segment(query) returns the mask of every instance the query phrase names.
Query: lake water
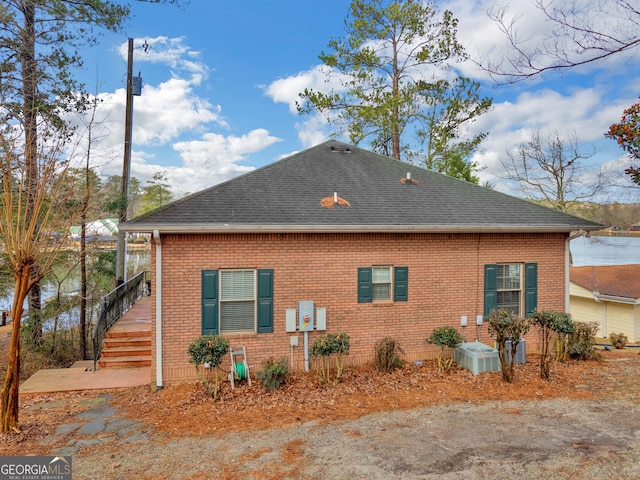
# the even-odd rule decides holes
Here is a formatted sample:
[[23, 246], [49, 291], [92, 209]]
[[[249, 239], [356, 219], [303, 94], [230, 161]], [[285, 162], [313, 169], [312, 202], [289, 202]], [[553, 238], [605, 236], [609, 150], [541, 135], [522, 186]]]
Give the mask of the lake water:
[[601, 265], [640, 264], [640, 236], [604, 236], [590, 238], [580, 237], [571, 241], [570, 245], [574, 266]]
[[[139, 272], [145, 270], [150, 270], [150, 250], [132, 250], [127, 252], [127, 270], [130, 277]], [[80, 277], [79, 266], [61, 283], [61, 292], [64, 294], [79, 294], [80, 290]], [[0, 310], [10, 310], [13, 302], [13, 291], [12, 284], [10, 279], [5, 279], [5, 283], [11, 286], [6, 294], [0, 294]], [[45, 278], [41, 284], [43, 300], [57, 294], [57, 284], [55, 284], [49, 279]], [[68, 272], [62, 272], [64, 276]], [[27, 304], [25, 301], [25, 309]]]

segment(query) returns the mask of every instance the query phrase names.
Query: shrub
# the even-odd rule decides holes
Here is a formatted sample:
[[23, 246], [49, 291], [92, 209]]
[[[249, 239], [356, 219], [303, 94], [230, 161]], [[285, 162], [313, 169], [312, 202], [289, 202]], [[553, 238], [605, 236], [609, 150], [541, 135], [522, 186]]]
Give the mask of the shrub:
[[431, 334], [426, 340], [428, 343], [440, 346], [441, 349], [438, 355], [438, 370], [441, 372], [448, 371], [451, 367], [453, 360], [452, 358], [446, 358], [444, 350], [445, 347], [454, 348], [461, 344], [464, 340], [462, 336], [455, 327], [449, 326], [445, 326], [443, 327], [436, 327]]
[[573, 334], [575, 330], [575, 323], [572, 318], [570, 313], [566, 313], [562, 312], [556, 319], [555, 325], [556, 335], [556, 358], [561, 362], [565, 361], [568, 357], [569, 338], [571, 334]]
[[344, 363], [344, 355], [349, 355], [350, 343], [350, 339], [348, 334], [344, 333], [328, 334], [316, 339], [311, 346], [310, 353], [312, 357], [320, 357], [320, 368], [318, 373], [320, 380], [323, 385], [327, 385], [331, 381], [330, 360], [330, 356], [336, 354], [336, 372], [333, 384], [337, 384], [341, 379]]
[[574, 331], [569, 338], [569, 346], [568, 350], [570, 358], [580, 360], [594, 360], [599, 359], [599, 355], [595, 351], [594, 347], [595, 339], [599, 326], [598, 322], [576, 322]]
[[617, 349], [624, 349], [628, 342], [628, 340], [627, 336], [623, 333], [614, 333], [612, 332], [609, 337], [609, 340], [612, 345]]
[[[513, 312], [505, 309], [499, 309], [497, 310], [492, 310], [487, 320], [489, 334], [494, 336], [496, 340], [502, 371], [502, 376], [504, 381], [511, 383], [514, 377], [514, 361], [518, 345], [520, 338], [528, 332], [529, 324], [526, 320]], [[509, 340], [511, 343], [511, 348], [507, 349], [506, 345]]]
[[528, 320], [530, 324], [537, 326], [540, 332], [541, 346], [540, 377], [545, 380], [550, 380], [551, 376], [551, 364], [553, 360], [554, 352], [552, 348], [552, 343], [555, 342], [556, 346], [555, 353], [562, 349], [558, 346], [558, 337], [561, 332], [565, 332], [569, 330], [573, 331], [573, 323], [569, 314], [552, 310], [540, 311], [535, 310], [530, 316]]
[[270, 391], [275, 391], [282, 385], [286, 383], [289, 371], [287, 359], [283, 357], [278, 359], [272, 357], [262, 363], [262, 370], [258, 371], [256, 375], [257, 377], [265, 388]]
[[400, 359], [399, 355], [405, 353], [397, 341], [389, 337], [385, 337], [377, 342], [375, 345], [375, 364], [378, 371], [385, 372], [389, 372], [402, 366], [404, 362]]
[[[218, 368], [229, 349], [229, 339], [218, 335], [206, 335], [200, 337], [190, 344], [188, 348], [189, 357], [189, 362], [194, 364], [199, 377], [206, 392], [216, 401], [219, 397], [220, 386], [218, 374]], [[213, 384], [211, 381], [211, 372], [213, 372]]]

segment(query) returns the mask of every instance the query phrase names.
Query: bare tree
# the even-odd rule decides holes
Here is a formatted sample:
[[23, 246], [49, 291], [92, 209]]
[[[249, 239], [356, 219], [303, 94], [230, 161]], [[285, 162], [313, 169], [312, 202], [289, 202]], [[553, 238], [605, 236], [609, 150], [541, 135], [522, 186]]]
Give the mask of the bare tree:
[[479, 65], [500, 83], [514, 83], [550, 70], [564, 70], [603, 60], [613, 55], [636, 51], [640, 48], [640, 4], [635, 0], [533, 0], [535, 6], [544, 16], [547, 22], [551, 27], [541, 40], [535, 44], [531, 41], [531, 37], [521, 33], [520, 27], [527, 18], [525, 14], [511, 15], [508, 4], [495, 5], [488, 13], [508, 39], [510, 50], [503, 57], [485, 64], [478, 60]]
[[[18, 416], [20, 361], [20, 333], [24, 302], [32, 288], [47, 274], [60, 251], [66, 244], [66, 232], [75, 219], [73, 214], [61, 215], [60, 211], [71, 211], [67, 207], [69, 196], [63, 188], [67, 181], [68, 161], [62, 159], [63, 140], [55, 141], [55, 135], [48, 136], [45, 129], [40, 128], [46, 141], [41, 142], [35, 156], [36, 164], [24, 162], [24, 150], [32, 147], [23, 141], [24, 136], [17, 124], [3, 126], [0, 130], [0, 173], [2, 181], [3, 193], [0, 203], [0, 242], [14, 279], [15, 288], [11, 314], [12, 328], [6, 374], [0, 393], [0, 432], [19, 431]], [[37, 179], [31, 174], [36, 166], [38, 174]]]
[[544, 140], [538, 130], [530, 134], [530, 139], [518, 145], [514, 151], [507, 151], [507, 160], [500, 160], [505, 171], [504, 178], [518, 182], [520, 190], [527, 198], [545, 202], [555, 209], [565, 212], [569, 211], [571, 206], [577, 202], [592, 200], [595, 196], [604, 192], [605, 187], [604, 178], [600, 171], [587, 169], [581, 162], [590, 158], [595, 154], [595, 150], [585, 154], [579, 151], [577, 139], [575, 134], [568, 139], [563, 139], [557, 131], [550, 132]]

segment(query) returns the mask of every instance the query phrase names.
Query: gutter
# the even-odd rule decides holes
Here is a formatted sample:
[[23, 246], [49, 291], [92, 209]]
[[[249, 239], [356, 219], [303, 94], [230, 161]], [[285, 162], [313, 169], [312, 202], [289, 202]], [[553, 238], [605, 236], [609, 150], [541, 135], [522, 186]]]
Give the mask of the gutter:
[[582, 230], [597, 230], [597, 227], [590, 228], [574, 225], [534, 225], [530, 224], [514, 225], [316, 225], [302, 225], [280, 224], [263, 225], [251, 224], [163, 224], [123, 223], [120, 228], [126, 232], [143, 232], [182, 233], [303, 233], [383, 233], [387, 232], [400, 233], [562, 233], [566, 233]]
[[596, 302], [605, 301], [634, 305], [640, 305], [640, 299], [636, 298], [618, 296], [606, 294], [601, 294], [598, 292], [593, 292], [593, 295]]
[[162, 244], [159, 231], [157, 229], [153, 231], [153, 238], [156, 244], [155, 286], [156, 298], [156, 320], [155, 324], [156, 342], [156, 391], [163, 388], [163, 355], [162, 332]]

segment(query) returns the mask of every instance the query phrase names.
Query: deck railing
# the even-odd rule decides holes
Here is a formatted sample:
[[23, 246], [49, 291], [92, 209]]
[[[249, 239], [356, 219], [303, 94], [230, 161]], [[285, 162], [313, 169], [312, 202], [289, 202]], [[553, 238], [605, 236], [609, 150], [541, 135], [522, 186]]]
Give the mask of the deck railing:
[[104, 296], [101, 302], [95, 326], [92, 334], [94, 358], [94, 372], [97, 368], [97, 363], [100, 357], [105, 336], [110, 327], [144, 294], [149, 294], [149, 285], [150, 271], [144, 271], [139, 273]]

